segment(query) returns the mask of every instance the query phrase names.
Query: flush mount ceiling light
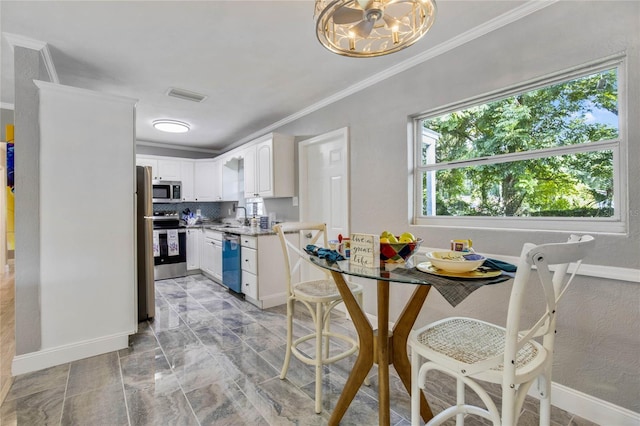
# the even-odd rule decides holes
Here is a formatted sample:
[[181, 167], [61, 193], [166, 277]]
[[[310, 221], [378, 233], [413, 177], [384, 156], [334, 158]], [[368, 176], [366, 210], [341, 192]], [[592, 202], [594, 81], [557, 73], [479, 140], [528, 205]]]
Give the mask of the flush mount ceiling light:
[[161, 120], [157, 120], [153, 121], [153, 127], [159, 130], [164, 132], [175, 133], [182, 133], [189, 132], [190, 128], [189, 124], [180, 121], [174, 120], [163, 119]]
[[316, 0], [315, 7], [316, 31], [317, 37], [321, 44], [331, 51], [341, 55], [353, 57], [375, 57], [399, 51], [411, 45], [420, 39], [429, 29], [433, 23], [436, 11], [435, 0]]

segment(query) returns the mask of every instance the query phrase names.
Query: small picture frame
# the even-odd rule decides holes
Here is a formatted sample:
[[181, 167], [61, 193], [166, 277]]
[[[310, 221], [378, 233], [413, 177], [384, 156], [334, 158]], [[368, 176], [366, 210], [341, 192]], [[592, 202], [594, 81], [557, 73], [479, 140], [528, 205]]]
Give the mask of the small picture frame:
[[371, 234], [352, 233], [350, 237], [350, 262], [353, 264], [364, 267], [371, 268], [379, 267], [380, 257], [380, 243], [379, 236]]

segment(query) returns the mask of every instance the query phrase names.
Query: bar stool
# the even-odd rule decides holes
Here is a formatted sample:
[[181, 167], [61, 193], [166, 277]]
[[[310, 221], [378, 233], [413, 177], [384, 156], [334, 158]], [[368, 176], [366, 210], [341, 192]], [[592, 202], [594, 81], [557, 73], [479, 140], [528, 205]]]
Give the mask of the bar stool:
[[[312, 265], [307, 259], [308, 255], [297, 246], [297, 237], [292, 240], [287, 238], [286, 233], [301, 233], [310, 238], [309, 243], [317, 246], [328, 247], [325, 223], [286, 222], [275, 225], [273, 229], [281, 240], [287, 279], [287, 339], [285, 360], [280, 376], [281, 380], [285, 378], [288, 370], [292, 354], [304, 363], [315, 366], [315, 412], [319, 414], [322, 410], [322, 370], [324, 365], [333, 363], [351, 355], [357, 351], [359, 347], [358, 340], [343, 334], [331, 332], [330, 327], [330, 317], [332, 309], [343, 301], [333, 279], [328, 272], [315, 266], [313, 269], [322, 272], [324, 278], [300, 281], [300, 267], [303, 262]], [[313, 321], [315, 329], [312, 333], [293, 340], [293, 319], [296, 302], [299, 302], [307, 308]], [[337, 339], [347, 343], [347, 349], [329, 357], [329, 347], [330, 339]], [[311, 356], [306, 354], [300, 349], [299, 345], [310, 340], [315, 340], [315, 354]], [[349, 287], [360, 304], [362, 304], [362, 286], [349, 282]]]

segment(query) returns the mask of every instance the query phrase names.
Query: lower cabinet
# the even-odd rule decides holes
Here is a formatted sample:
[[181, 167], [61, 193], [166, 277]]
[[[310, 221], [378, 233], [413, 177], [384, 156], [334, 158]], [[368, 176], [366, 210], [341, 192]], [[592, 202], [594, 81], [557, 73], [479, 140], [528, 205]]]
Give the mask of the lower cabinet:
[[[241, 236], [242, 291], [245, 295], [246, 300], [263, 309], [286, 303], [287, 295], [287, 281], [281, 244], [277, 235], [261, 235], [257, 237], [251, 236]], [[298, 233], [286, 236], [297, 243], [298, 239]]]
[[202, 230], [198, 228], [188, 228], [187, 231], [187, 271], [191, 271], [200, 269], [200, 252], [201, 238]]
[[200, 268], [204, 274], [221, 283], [222, 281], [222, 233], [215, 231], [205, 229], [203, 232], [200, 261]]
[[257, 277], [258, 271], [257, 256], [258, 238], [256, 237], [241, 236], [241, 258], [242, 280], [242, 291], [245, 295], [252, 303], [256, 303], [258, 300], [258, 282]]

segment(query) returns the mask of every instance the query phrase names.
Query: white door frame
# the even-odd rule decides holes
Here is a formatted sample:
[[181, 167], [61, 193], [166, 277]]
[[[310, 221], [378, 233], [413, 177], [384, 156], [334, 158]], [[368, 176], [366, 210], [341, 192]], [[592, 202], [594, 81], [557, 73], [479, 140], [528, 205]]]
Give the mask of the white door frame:
[[304, 141], [299, 144], [298, 160], [299, 160], [299, 203], [300, 221], [305, 221], [309, 219], [306, 213], [310, 192], [306, 186], [308, 172], [305, 152], [308, 147], [312, 145], [333, 142], [340, 140], [343, 144], [344, 151], [345, 155], [343, 163], [343, 173], [346, 177], [342, 187], [345, 200], [344, 203], [345, 208], [343, 213], [343, 217], [346, 229], [345, 235], [349, 235], [350, 223], [350, 166], [349, 137], [348, 126], [340, 129], [325, 133]]
[[[326, 133], [307, 140], [300, 143], [298, 155], [299, 163], [299, 204], [301, 221], [322, 221], [327, 223], [327, 231], [329, 239], [337, 238], [336, 230], [345, 235], [349, 235], [350, 224], [349, 187], [350, 176], [349, 171], [349, 149], [348, 128], [344, 128]], [[309, 157], [318, 151], [308, 154], [310, 147], [317, 147], [325, 144], [331, 144], [330, 163], [334, 155], [338, 153], [341, 166], [339, 175], [343, 177], [338, 185], [339, 197], [340, 201], [336, 201], [330, 194], [332, 200], [326, 200], [327, 192], [323, 191], [324, 195], [320, 195], [320, 200], [323, 205], [330, 205], [335, 202], [340, 204], [340, 209], [323, 209], [320, 220], [316, 211], [314, 215], [308, 214], [311, 208], [318, 208], [318, 202], [311, 203], [313, 194], [318, 192], [312, 188], [308, 188], [309, 182], [309, 165], [314, 159]], [[302, 280], [322, 279], [322, 274], [318, 271], [303, 264], [300, 272]], [[301, 246], [307, 245], [306, 236], [300, 234], [300, 242]], [[335, 194], [332, 189], [331, 193]]]

